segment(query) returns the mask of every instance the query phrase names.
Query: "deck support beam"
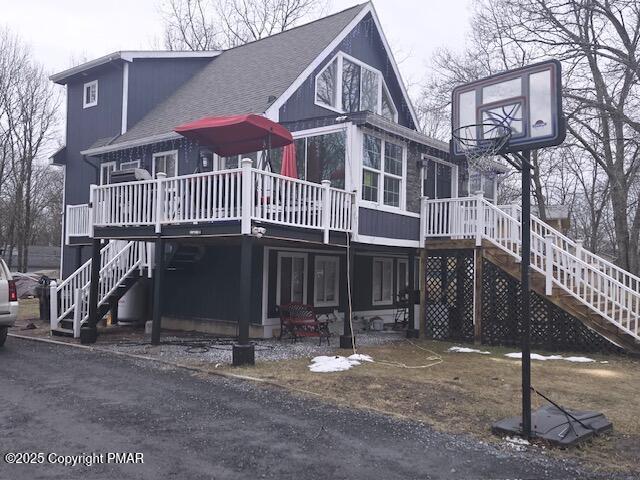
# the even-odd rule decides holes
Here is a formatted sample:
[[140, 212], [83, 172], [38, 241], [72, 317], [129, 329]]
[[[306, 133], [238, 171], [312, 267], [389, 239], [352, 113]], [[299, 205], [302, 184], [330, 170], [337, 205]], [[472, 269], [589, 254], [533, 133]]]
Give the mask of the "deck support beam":
[[234, 366], [248, 365], [255, 365], [255, 346], [249, 342], [252, 298], [251, 290], [252, 274], [253, 237], [250, 235], [243, 235], [241, 241], [240, 278], [240, 296], [241, 302], [238, 323], [238, 340], [237, 344], [233, 345], [232, 357], [232, 362]]
[[483, 256], [482, 247], [476, 247], [474, 251], [474, 313], [473, 317], [474, 323], [474, 343], [480, 344], [482, 340], [482, 312], [483, 276]]
[[[100, 319], [98, 317], [98, 305], [99, 283], [101, 260], [101, 240], [92, 238], [92, 260], [91, 267], [88, 312], [88, 321], [80, 330], [80, 340], [82, 344], [88, 344], [95, 343], [97, 339], [97, 324]], [[76, 305], [77, 310], [81, 305]]]
[[155, 241], [154, 262], [153, 287], [153, 310], [151, 337], [151, 341], [152, 345], [159, 345], [160, 341], [162, 310], [162, 286], [165, 268], [164, 261], [165, 239], [158, 234]]
[[355, 254], [352, 246], [347, 247], [347, 301], [344, 318], [343, 327], [343, 334], [339, 337], [340, 349], [352, 349], [355, 345], [355, 337], [353, 334], [351, 327], [351, 321], [353, 317], [352, 297], [354, 280], [354, 266]]
[[414, 249], [410, 249], [408, 255], [408, 287], [409, 291], [408, 296], [408, 301], [409, 305], [408, 310], [408, 322], [406, 334], [407, 338], [419, 338], [419, 327], [416, 329], [415, 318], [415, 306], [416, 302], [415, 293], [416, 289], [415, 280], [415, 259], [416, 257]]

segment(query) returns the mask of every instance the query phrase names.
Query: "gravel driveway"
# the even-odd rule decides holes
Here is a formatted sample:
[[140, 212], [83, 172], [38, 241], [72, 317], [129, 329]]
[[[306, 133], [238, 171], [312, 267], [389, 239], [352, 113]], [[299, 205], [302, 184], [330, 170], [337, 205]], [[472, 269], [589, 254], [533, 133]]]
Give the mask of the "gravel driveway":
[[573, 465], [526, 452], [497, 448], [474, 442], [465, 437], [438, 433], [420, 424], [394, 420], [381, 415], [333, 407], [315, 401], [303, 400], [278, 390], [256, 386], [245, 382], [162, 367], [155, 363], [70, 347], [11, 338], [0, 352], [0, 452], [39, 452], [72, 455], [93, 452], [143, 452], [144, 464], [100, 464], [70, 467], [59, 465], [8, 465], [0, 458], [0, 479], [106, 479], [123, 478], [146, 479], [242, 479], [251, 478], [302, 479], [349, 479], [530, 478], [541, 479], [600, 478], [579, 470]]

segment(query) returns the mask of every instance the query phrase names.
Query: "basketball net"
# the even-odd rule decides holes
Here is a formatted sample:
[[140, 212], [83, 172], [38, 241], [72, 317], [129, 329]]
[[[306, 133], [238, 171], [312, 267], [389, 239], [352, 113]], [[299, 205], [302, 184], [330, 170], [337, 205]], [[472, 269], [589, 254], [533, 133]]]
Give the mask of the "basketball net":
[[[506, 125], [486, 124], [472, 124], [460, 127], [454, 130], [452, 134], [453, 140], [457, 143], [459, 151], [463, 152], [469, 167], [483, 174], [494, 175], [498, 164], [496, 158], [508, 144], [512, 134], [512, 129]], [[485, 136], [484, 138], [478, 138], [478, 131], [483, 129]]]

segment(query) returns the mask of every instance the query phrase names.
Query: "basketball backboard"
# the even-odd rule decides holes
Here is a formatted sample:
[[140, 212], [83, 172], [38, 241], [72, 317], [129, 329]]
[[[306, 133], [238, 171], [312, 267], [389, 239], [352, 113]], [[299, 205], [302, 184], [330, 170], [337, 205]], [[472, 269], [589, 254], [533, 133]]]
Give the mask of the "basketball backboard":
[[[504, 72], [456, 87], [452, 95], [452, 129], [455, 138], [451, 143], [451, 155], [462, 160], [469, 151], [503, 134], [507, 126], [510, 130], [510, 138], [500, 150], [500, 154], [531, 150], [561, 144], [566, 134], [562, 110], [561, 87], [561, 64], [554, 59], [521, 68]], [[466, 142], [456, 141], [456, 134], [466, 137]]]

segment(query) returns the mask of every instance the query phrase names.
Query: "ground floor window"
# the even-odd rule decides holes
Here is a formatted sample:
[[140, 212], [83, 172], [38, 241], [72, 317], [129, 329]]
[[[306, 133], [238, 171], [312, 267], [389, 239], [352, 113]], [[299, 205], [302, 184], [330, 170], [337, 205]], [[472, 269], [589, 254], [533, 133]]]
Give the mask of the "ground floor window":
[[326, 256], [316, 256], [314, 268], [314, 306], [338, 306], [339, 270], [339, 261], [338, 257]]
[[393, 259], [389, 258], [374, 258], [373, 261], [372, 284], [372, 305], [387, 305], [393, 303]]
[[399, 293], [408, 289], [409, 284], [408, 261], [409, 260], [401, 259], [397, 261], [397, 284], [396, 293]]
[[284, 305], [292, 302], [305, 303], [306, 295], [307, 261], [307, 255], [300, 253], [278, 252], [277, 292], [276, 295], [278, 305]]

